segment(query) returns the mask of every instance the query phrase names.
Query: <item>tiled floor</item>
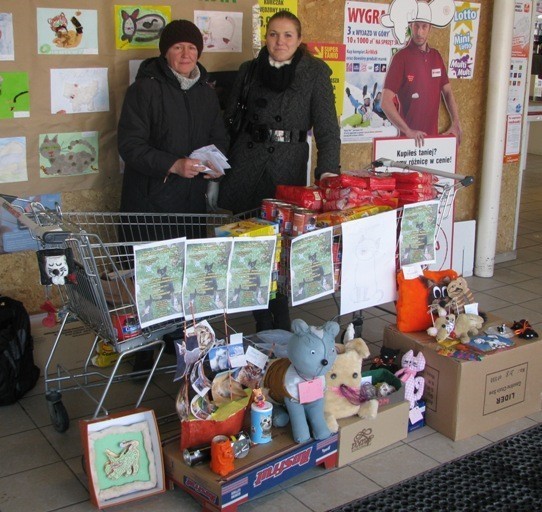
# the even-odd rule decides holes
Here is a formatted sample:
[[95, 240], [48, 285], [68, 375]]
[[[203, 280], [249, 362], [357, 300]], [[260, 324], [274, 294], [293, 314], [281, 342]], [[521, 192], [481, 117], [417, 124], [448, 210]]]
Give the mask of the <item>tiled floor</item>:
[[[71, 420], [71, 428], [61, 435], [52, 428], [43, 393], [43, 381], [16, 405], [0, 408], [0, 512], [41, 512], [50, 511], [83, 512], [95, 510], [89, 501], [86, 477], [82, 469], [82, 452], [76, 419], [92, 416], [93, 407], [80, 391], [64, 394], [64, 402]], [[455, 443], [428, 427], [413, 432], [404, 440], [348, 466], [333, 470], [315, 468], [287, 482], [266, 495], [239, 507], [239, 511], [324, 511], [377, 491], [463, 455], [481, 448], [511, 434], [542, 422], [542, 411], [506, 425]], [[497, 264], [492, 278], [470, 277], [468, 281], [482, 309], [508, 319], [528, 318], [538, 332], [542, 332], [542, 227], [542, 156], [529, 155], [527, 171], [524, 176], [518, 242], [517, 260]], [[178, 488], [158, 496], [112, 508], [116, 511], [196, 511], [202, 509], [191, 497]], [[176, 389], [170, 375], [157, 375], [147, 394], [143, 405], [154, 408], [158, 417], [173, 412]], [[392, 304], [387, 311], [375, 307], [364, 311], [363, 336], [370, 346], [372, 355], [379, 352], [384, 327], [395, 320]], [[331, 300], [296, 307], [293, 317], [303, 317], [309, 323], [318, 325], [336, 315], [337, 309]], [[135, 381], [116, 384], [115, 391], [108, 394], [107, 404], [110, 410], [122, 410], [134, 403], [141, 388]], [[248, 334], [254, 328], [251, 317], [236, 319], [241, 331]], [[164, 425], [162, 430], [164, 437], [177, 427], [174, 422]]]

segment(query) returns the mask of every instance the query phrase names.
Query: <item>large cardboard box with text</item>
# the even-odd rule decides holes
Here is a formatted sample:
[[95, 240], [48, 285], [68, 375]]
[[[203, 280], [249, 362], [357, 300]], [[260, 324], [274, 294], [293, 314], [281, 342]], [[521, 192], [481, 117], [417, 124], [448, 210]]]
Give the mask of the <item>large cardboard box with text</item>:
[[338, 438], [336, 434], [322, 441], [312, 440], [306, 443], [298, 444], [293, 441], [289, 427], [273, 429], [272, 442], [252, 446], [245, 458], [235, 459], [235, 470], [224, 478], [211, 471], [208, 461], [191, 467], [185, 463], [178, 439], [165, 443], [163, 447], [164, 462], [166, 477], [170, 488], [177, 486], [190, 494], [202, 505], [204, 510], [220, 510], [235, 511], [238, 505], [284, 482], [317, 465], [321, 465], [328, 469], [336, 466]]
[[[386, 447], [407, 437], [409, 413], [409, 402], [403, 400], [380, 407], [375, 419], [361, 419], [356, 416], [339, 420], [339, 442], [338, 467], [346, 465]], [[404, 390], [402, 394], [404, 400]]]
[[[463, 439], [488, 430], [537, 411], [541, 410], [542, 374], [542, 340], [523, 340], [514, 336], [515, 347], [507, 350], [485, 355], [481, 361], [465, 361], [437, 354], [438, 345], [433, 338], [424, 332], [401, 333], [394, 324], [385, 328], [383, 346], [398, 349], [403, 353], [411, 349], [416, 353], [422, 351], [426, 360], [426, 367], [422, 374], [425, 378], [426, 424], [453, 440]], [[492, 317], [484, 325], [484, 330], [493, 325], [502, 325], [503, 320]]]

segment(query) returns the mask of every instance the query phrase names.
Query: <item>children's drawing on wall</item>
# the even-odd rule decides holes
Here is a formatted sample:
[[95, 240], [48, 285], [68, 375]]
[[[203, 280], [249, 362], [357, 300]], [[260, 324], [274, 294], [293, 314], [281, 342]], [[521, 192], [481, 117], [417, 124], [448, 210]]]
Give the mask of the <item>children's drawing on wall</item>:
[[204, 44], [204, 51], [209, 52], [242, 52], [242, 28], [243, 12], [200, 11], [196, 10], [194, 13], [194, 22], [198, 27], [202, 33]]
[[14, 59], [13, 23], [12, 18], [12, 13], [0, 13], [0, 61], [13, 61]]
[[0, 119], [10, 119], [30, 116], [30, 111], [29, 84], [28, 73], [24, 72], [0, 72]]
[[114, 5], [115, 13], [115, 32], [116, 48], [121, 50], [138, 49], [158, 49], [158, 45], [161, 34], [164, 28], [171, 20], [171, 6], [127, 5]]
[[266, 309], [268, 304], [271, 282], [271, 275], [275, 259], [276, 236], [252, 238], [234, 238], [228, 284], [228, 312], [250, 311], [256, 309]]
[[396, 211], [389, 211], [377, 215], [351, 221], [342, 224], [342, 275], [353, 277], [341, 281], [341, 315], [395, 300], [396, 294], [395, 268], [396, 238]]
[[26, 158], [26, 137], [9, 137], [7, 138], [0, 138], [0, 183], [10, 183], [28, 181], [27, 165]]
[[439, 205], [439, 201], [434, 200], [417, 203], [404, 205], [401, 223], [399, 241], [399, 254], [401, 266], [413, 264], [427, 264], [436, 262], [436, 251], [435, 242], [437, 231], [437, 221]]
[[37, 8], [38, 54], [98, 54], [98, 35], [97, 10], [50, 8]]
[[66, 114], [109, 111], [109, 98], [107, 68], [66, 68], [62, 69], [51, 69], [50, 79], [51, 83], [51, 114]]
[[332, 252], [333, 240], [333, 231], [331, 227], [309, 232], [292, 239], [290, 254], [290, 281], [292, 306], [302, 304], [333, 293], [334, 285], [333, 256]]
[[136, 304], [141, 327], [146, 327], [164, 321], [182, 318], [182, 286], [184, 271], [185, 249], [185, 238], [175, 239], [138, 245], [134, 246], [135, 289], [136, 295]]
[[46, 134], [40, 134], [39, 139], [39, 151], [40, 177], [44, 178], [57, 177], [62, 177], [96, 173], [99, 171], [98, 164], [98, 132], [94, 131], [90, 132], [81, 132]]
[[[36, 250], [40, 248], [40, 244], [31, 235], [28, 228], [21, 223], [10, 213], [6, 210], [2, 208], [0, 211], [0, 253], [10, 253], [28, 250]], [[61, 205], [61, 199], [60, 194], [41, 194], [16, 199], [10, 204], [15, 207], [27, 213], [32, 213], [30, 202], [37, 202], [50, 209], [54, 210], [57, 205]]]
[[129, 61], [129, 85], [131, 85], [135, 80], [140, 66], [143, 61], [142, 59], [134, 59]]
[[185, 276], [183, 286], [183, 302], [185, 315], [188, 319], [215, 314], [224, 314], [227, 304], [227, 277], [231, 254], [232, 244], [232, 239], [216, 238], [200, 239], [187, 240]]

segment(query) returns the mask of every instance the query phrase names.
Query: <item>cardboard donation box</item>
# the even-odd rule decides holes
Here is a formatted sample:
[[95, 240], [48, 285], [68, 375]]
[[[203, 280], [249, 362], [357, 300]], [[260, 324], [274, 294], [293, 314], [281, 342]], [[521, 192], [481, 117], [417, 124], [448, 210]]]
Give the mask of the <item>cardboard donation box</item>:
[[409, 412], [409, 404], [406, 400], [379, 407], [376, 419], [361, 419], [355, 416], [338, 420], [340, 428], [339, 433], [339, 442], [338, 467], [346, 465], [386, 447], [407, 437], [407, 431]]
[[224, 477], [212, 472], [208, 462], [190, 466], [185, 463], [177, 439], [165, 444], [163, 449], [166, 478], [172, 488], [175, 484], [190, 494], [202, 504], [204, 510], [236, 511], [238, 505], [279, 484], [317, 465], [322, 465], [327, 469], [336, 466], [338, 437], [334, 435], [322, 441], [311, 441], [301, 444], [294, 443], [289, 427], [281, 429], [274, 429], [271, 442], [252, 446], [246, 456], [235, 460], [233, 472]]
[[[540, 410], [541, 406], [542, 378], [542, 340], [524, 340], [517, 337], [513, 338], [514, 346], [505, 350], [489, 352], [483, 355], [480, 361], [464, 360], [444, 356], [437, 353], [439, 347], [435, 340], [425, 332], [402, 333], [393, 325], [385, 328], [383, 346], [400, 349], [403, 353], [411, 349], [416, 353], [422, 351], [426, 360], [426, 367], [422, 374], [425, 379], [424, 397], [426, 404], [425, 418], [426, 424], [453, 440], [463, 439], [499, 426]], [[484, 330], [491, 326], [503, 325], [503, 320], [491, 316], [484, 325]]]

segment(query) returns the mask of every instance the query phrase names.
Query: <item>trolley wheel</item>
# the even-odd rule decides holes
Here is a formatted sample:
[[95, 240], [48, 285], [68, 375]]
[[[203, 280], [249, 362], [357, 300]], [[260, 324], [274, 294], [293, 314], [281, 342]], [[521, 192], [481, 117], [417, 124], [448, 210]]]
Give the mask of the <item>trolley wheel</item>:
[[70, 423], [67, 411], [61, 399], [61, 394], [57, 392], [54, 392], [47, 395], [46, 394], [47, 404], [51, 420], [56, 431], [62, 433], [66, 431], [69, 427], [69, 423]]

